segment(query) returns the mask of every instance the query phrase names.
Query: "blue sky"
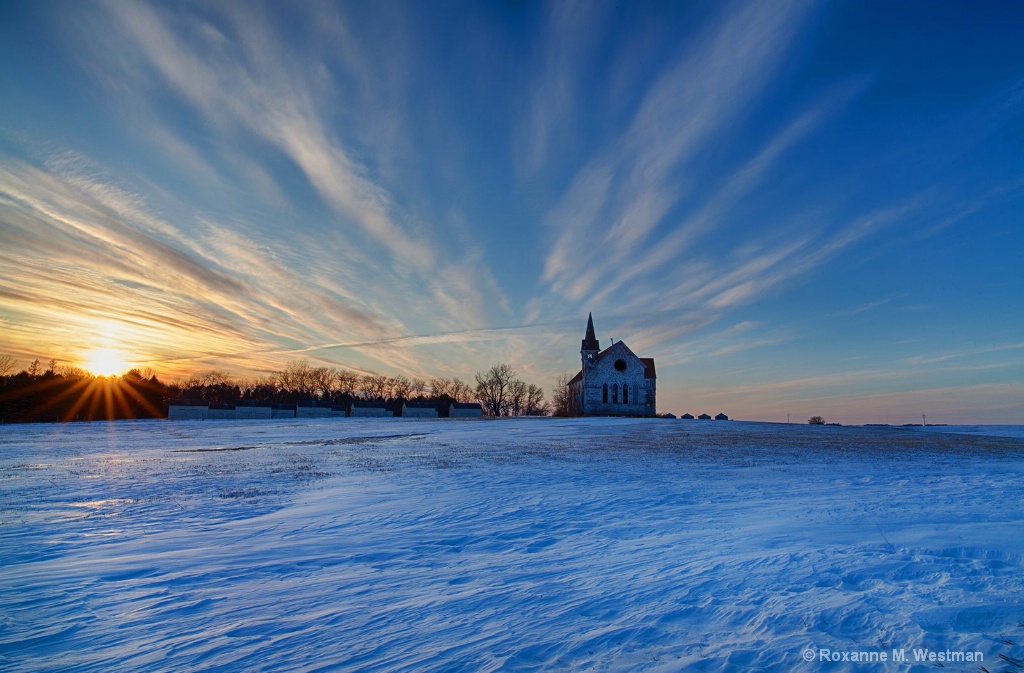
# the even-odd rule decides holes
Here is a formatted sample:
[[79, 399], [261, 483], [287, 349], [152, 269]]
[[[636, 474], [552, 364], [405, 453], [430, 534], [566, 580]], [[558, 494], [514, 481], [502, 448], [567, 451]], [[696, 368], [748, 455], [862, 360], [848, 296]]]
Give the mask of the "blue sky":
[[576, 369], [587, 313], [593, 311], [599, 340], [622, 339], [639, 355], [657, 360], [660, 411], [726, 413], [739, 418], [804, 421], [812, 413], [843, 422], [944, 422], [1024, 423], [1024, 19], [1018, 3], [799, 2], [468, 3], [454, 2], [249, 3], [5, 2], [0, 15], [0, 353], [80, 364], [100, 348], [173, 377], [196, 370], [223, 369], [242, 377], [272, 370], [297, 357], [363, 372], [464, 378], [499, 361], [549, 390], [558, 372]]

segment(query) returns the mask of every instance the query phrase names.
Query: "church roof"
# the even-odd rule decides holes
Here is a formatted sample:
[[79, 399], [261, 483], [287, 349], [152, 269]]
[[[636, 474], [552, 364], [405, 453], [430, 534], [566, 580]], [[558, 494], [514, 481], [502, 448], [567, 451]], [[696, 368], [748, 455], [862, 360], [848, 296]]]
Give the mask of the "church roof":
[[582, 342], [581, 350], [599, 350], [599, 344], [596, 338], [592, 317], [592, 312], [588, 316], [588, 322], [586, 330], [585, 337]]

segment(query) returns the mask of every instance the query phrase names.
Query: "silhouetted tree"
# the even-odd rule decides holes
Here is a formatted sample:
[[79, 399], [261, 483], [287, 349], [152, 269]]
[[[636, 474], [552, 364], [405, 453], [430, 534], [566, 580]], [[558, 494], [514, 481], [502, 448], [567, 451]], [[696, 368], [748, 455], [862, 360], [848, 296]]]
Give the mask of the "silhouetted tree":
[[511, 389], [512, 383], [515, 379], [515, 371], [507, 364], [493, 365], [486, 373], [477, 373], [475, 377], [476, 381], [476, 393], [486, 415], [493, 416], [500, 416], [506, 413], [510, 402]]
[[325, 400], [331, 399], [337, 379], [337, 370], [327, 367], [317, 367], [311, 369], [309, 374], [310, 378], [311, 386], [319, 392], [321, 398]]
[[9, 375], [15, 368], [15, 359], [9, 354], [0, 354], [0, 376], [5, 377]]
[[284, 370], [278, 373], [278, 384], [285, 390], [290, 392], [294, 397], [311, 398], [314, 392], [313, 369], [306, 359], [292, 361], [286, 364]]
[[380, 375], [368, 375], [361, 377], [359, 385], [360, 390], [366, 399], [384, 399], [388, 388], [388, 377]]
[[536, 416], [547, 415], [550, 410], [549, 406], [544, 400], [544, 394], [543, 389], [533, 384], [528, 384], [526, 388], [522, 410], [522, 414], [528, 416]]
[[474, 401], [474, 394], [473, 390], [468, 384], [457, 378], [453, 378], [451, 381], [451, 385], [450, 394], [453, 400], [460, 402], [469, 402]]
[[336, 386], [337, 390], [344, 396], [353, 396], [358, 388], [359, 382], [359, 377], [356, 373], [346, 370], [341, 370], [337, 372]]
[[571, 371], [564, 371], [557, 378], [552, 393], [552, 414], [555, 416], [565, 417], [575, 415], [574, 405], [569, 390], [569, 383], [576, 374]]
[[412, 389], [412, 381], [408, 378], [402, 375], [397, 375], [388, 379], [388, 396], [394, 399], [408, 399]]

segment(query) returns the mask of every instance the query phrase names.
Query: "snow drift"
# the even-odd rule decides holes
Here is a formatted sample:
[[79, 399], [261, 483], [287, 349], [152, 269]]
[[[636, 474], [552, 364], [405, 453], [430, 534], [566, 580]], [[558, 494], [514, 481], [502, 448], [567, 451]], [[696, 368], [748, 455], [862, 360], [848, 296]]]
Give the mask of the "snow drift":
[[[521, 671], [934, 670], [936, 663], [914, 661], [914, 648], [938, 652], [981, 652], [990, 671], [1024, 659], [1022, 440], [908, 430], [628, 419], [442, 421], [340, 420], [172, 423], [158, 421], [0, 428], [0, 669], [16, 671]], [[884, 652], [907, 651], [904, 663], [872, 664], [822, 659], [822, 652]], [[978, 671], [979, 663], [949, 662], [944, 670]]]

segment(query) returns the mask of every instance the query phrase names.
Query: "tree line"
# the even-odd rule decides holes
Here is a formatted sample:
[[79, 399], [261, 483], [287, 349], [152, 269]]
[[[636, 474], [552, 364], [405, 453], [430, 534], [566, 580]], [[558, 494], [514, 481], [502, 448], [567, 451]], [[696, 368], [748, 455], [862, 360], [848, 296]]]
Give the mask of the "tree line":
[[360, 374], [349, 370], [311, 365], [308, 360], [290, 361], [283, 369], [261, 377], [235, 378], [221, 369], [199, 372], [170, 383], [163, 383], [152, 370], [133, 369], [119, 377], [99, 377], [77, 367], [63, 366], [53, 359], [46, 368], [37, 359], [21, 372], [14, 374], [14, 359], [8, 355], [0, 355], [0, 422], [107, 420], [166, 417], [168, 401], [177, 398], [201, 399], [213, 404], [235, 404], [248, 401], [278, 404], [290, 404], [306, 400], [318, 400], [344, 406], [356, 399], [382, 401], [397, 410], [406, 401], [427, 401], [442, 405], [452, 402], [479, 402], [487, 416], [548, 415], [551, 410], [540, 387], [523, 382], [508, 364], [499, 364], [475, 375], [475, 387], [457, 378], [417, 379], [399, 375]]

